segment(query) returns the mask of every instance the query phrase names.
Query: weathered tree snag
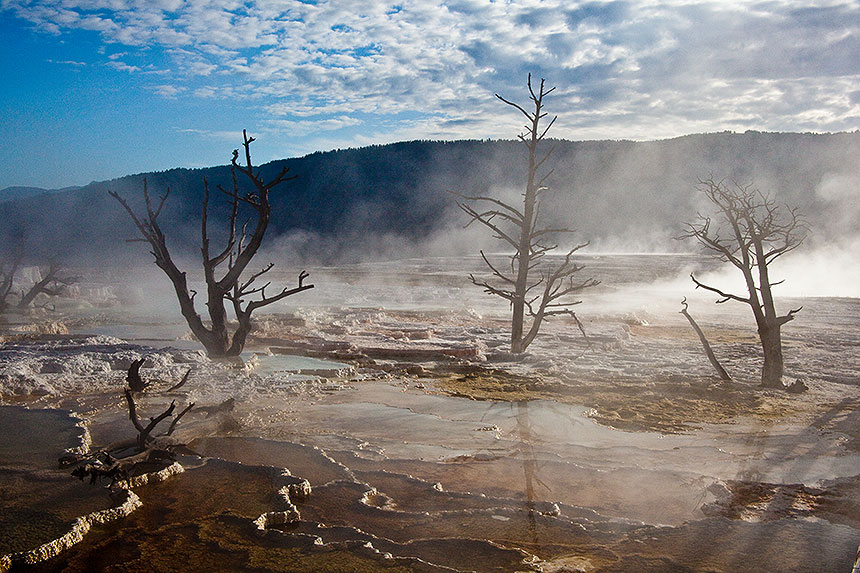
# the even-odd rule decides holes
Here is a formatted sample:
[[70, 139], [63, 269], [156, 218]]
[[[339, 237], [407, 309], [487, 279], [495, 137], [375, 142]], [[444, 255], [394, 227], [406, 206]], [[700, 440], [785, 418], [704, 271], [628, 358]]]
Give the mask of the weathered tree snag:
[[[46, 304], [34, 304], [40, 294], [49, 297], [60, 296], [67, 286], [77, 283], [81, 277], [67, 277], [59, 276], [63, 266], [55, 262], [50, 262], [41, 279], [35, 282], [29, 289], [21, 291], [20, 298], [16, 306], [19, 309], [25, 309], [32, 305], [53, 310], [53, 307]], [[13, 287], [15, 276], [24, 262], [21, 246], [19, 245], [14, 255], [6, 262], [0, 263], [0, 312], [4, 311], [10, 307], [9, 297]]]
[[[166, 410], [157, 416], [150, 418], [148, 424], [144, 426], [137, 414], [137, 408], [134, 400], [133, 393], [130, 389], [125, 389], [125, 395], [128, 406], [130, 420], [138, 432], [137, 443], [139, 451], [145, 449], [148, 444], [154, 440], [152, 433], [159, 423], [173, 414], [176, 405], [174, 399]], [[167, 436], [172, 434], [178, 421], [195, 405], [191, 403], [174, 418], [167, 432], [162, 435]]]
[[[127, 380], [130, 385], [124, 392], [129, 414], [129, 418], [138, 435], [133, 439], [118, 441], [84, 455], [71, 455], [60, 459], [61, 467], [76, 465], [72, 475], [82, 480], [89, 475], [91, 485], [96, 483], [100, 477], [108, 478], [113, 482], [131, 477], [139, 464], [172, 462], [175, 457], [173, 453], [174, 446], [156, 445], [156, 438], [171, 436], [180, 420], [194, 407], [193, 403], [188, 404], [178, 415], [172, 416], [176, 406], [175, 399], [161, 414], [150, 418], [146, 426], [139, 416], [134, 396], [133, 385], [145, 387], [150, 385], [143, 382], [139, 375], [139, 369], [145, 358], [133, 362], [128, 371]], [[153, 434], [159, 423], [171, 417], [171, 422], [166, 432], [158, 435]], [[184, 384], [191, 372], [190, 368], [183, 377], [181, 382], [170, 389], [174, 389]]]
[[21, 299], [18, 304], [18, 308], [26, 308], [31, 305], [40, 294], [44, 294], [50, 297], [59, 296], [64, 291], [65, 287], [69, 286], [78, 282], [81, 278], [76, 276], [68, 277], [62, 277], [57, 274], [62, 270], [62, 266], [57, 263], [52, 261], [49, 265], [42, 278], [33, 285], [26, 293], [22, 292]]
[[140, 359], [132, 361], [131, 365], [130, 365], [126, 379], [132, 392], [143, 392], [149, 385], [149, 383], [145, 383], [140, 376], [140, 369], [145, 361], [145, 357]]
[[[504, 242], [516, 252], [510, 258], [510, 272], [502, 271], [491, 263], [481, 250], [481, 256], [493, 275], [495, 284], [470, 275], [473, 284], [482, 287], [484, 291], [509, 301], [512, 309], [511, 334], [511, 353], [523, 353], [534, 340], [544, 320], [553, 316], [567, 315], [577, 319], [570, 307], [580, 303], [567, 297], [600, 283], [592, 278], [576, 283], [573, 276], [584, 268], [571, 260], [575, 252], [587, 246], [588, 242], [574, 246], [568, 251], [562, 263], [552, 268], [540, 264], [542, 258], [559, 246], [545, 242], [548, 236], [574, 233], [572, 229], [539, 227], [540, 198], [547, 189], [545, 184], [552, 171], [542, 174], [538, 173], [552, 153], [552, 149], [539, 155], [538, 148], [556, 119], [552, 119], [546, 127], [539, 125], [547, 113], [543, 111], [543, 99], [556, 88], [546, 89], [543, 78], [536, 93], [529, 74], [528, 87], [534, 109], [533, 113], [497, 94], [496, 98], [521, 112], [527, 119], [526, 131], [518, 136], [528, 150], [529, 163], [522, 210], [492, 197], [454, 194], [467, 201], [457, 204], [470, 218], [468, 225], [477, 221], [491, 230], [497, 238]], [[540, 266], [540, 279], [529, 280], [529, 274]], [[489, 204], [489, 208], [480, 211], [469, 203]], [[533, 320], [527, 331], [524, 318], [526, 314]]]
[[722, 380], [731, 382], [731, 378], [722, 366], [716, 357], [704, 333], [693, 318], [688, 312], [688, 305], [685, 298], [681, 301], [682, 307], [681, 314], [685, 316], [698, 336], [702, 344], [707, 357], [714, 368]]
[[20, 250], [13, 255], [9, 261], [0, 263], [0, 312], [5, 311], [9, 306], [8, 298], [12, 289], [15, 275], [23, 259]]
[[697, 223], [686, 223], [686, 231], [680, 238], [694, 238], [703, 246], [714, 253], [719, 260], [730, 263], [742, 272], [747, 290], [747, 296], [733, 294], [700, 282], [692, 273], [690, 277], [697, 287], [720, 295], [719, 304], [732, 300], [749, 305], [754, 316], [764, 357], [761, 380], [762, 387], [783, 388], [784, 366], [781, 339], [781, 327], [803, 308], [794, 309], [781, 316], [776, 312], [772, 288], [783, 281], [771, 282], [769, 265], [780, 256], [797, 248], [805, 239], [807, 228], [794, 207], [780, 209], [773, 199], [757, 190], [734, 183], [731, 187], [720, 181], [709, 179], [700, 183], [700, 188], [716, 207], [720, 217], [717, 228], [713, 228], [711, 218], [699, 215]]
[[121, 458], [115, 458], [109, 454], [107, 450], [101, 450], [86, 463], [78, 466], [70, 474], [82, 480], [86, 477], [90, 477], [90, 485], [94, 484], [101, 478], [108, 478], [112, 483], [132, 477], [135, 473], [135, 469], [139, 464], [172, 462], [174, 458], [173, 454], [168, 450], [148, 448], [138, 453]]
[[[208, 327], [196, 310], [194, 299], [197, 293], [188, 288], [186, 274], [177, 267], [171, 257], [164, 234], [158, 223], [158, 217], [169, 194], [169, 189], [154, 207], [144, 179], [145, 217], [140, 218], [122, 197], [114, 191], [109, 192], [129, 214], [145, 241], [149, 243], [156, 264], [171, 280], [182, 314], [193, 333], [204, 346], [210, 357], [239, 356], [253, 325], [251, 319], [252, 311], [314, 287], [303, 283], [309, 275], [303, 270], [299, 275], [297, 288], [284, 288], [272, 296], [265, 293], [270, 282], [258, 287], [254, 286], [255, 281], [274, 267], [271, 263], [242, 281], [242, 275], [261, 246], [271, 215], [269, 192], [281, 183], [292, 180], [295, 176], [288, 177], [286, 167], [270, 181], [265, 182], [253, 168], [249, 145], [255, 140], [243, 130], [243, 140], [245, 167], [238, 163], [239, 151], [234, 149], [231, 163], [233, 171], [233, 191], [219, 190], [230, 197], [231, 205], [227, 245], [213, 257], [210, 253], [210, 242], [208, 232], [209, 185], [204, 177], [204, 196], [201, 219], [202, 257], [203, 272], [206, 285], [206, 305], [210, 319]], [[256, 224], [250, 237], [245, 236], [245, 226], [237, 238], [237, 220], [240, 202], [252, 209], [256, 217]], [[242, 173], [253, 186], [254, 190], [240, 197], [236, 172]], [[239, 324], [231, 336], [229, 331], [226, 301], [230, 301]], [[223, 277], [216, 277], [216, 268], [227, 262]], [[253, 300], [245, 300], [256, 295], [260, 297]]]

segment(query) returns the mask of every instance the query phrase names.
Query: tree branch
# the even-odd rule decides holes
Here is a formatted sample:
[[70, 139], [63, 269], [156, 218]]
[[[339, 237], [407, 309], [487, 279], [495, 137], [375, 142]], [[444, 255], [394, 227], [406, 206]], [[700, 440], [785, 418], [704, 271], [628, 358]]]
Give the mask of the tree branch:
[[745, 298], [732, 294], [726, 293], [717, 288], [706, 285], [700, 282], [695, 277], [691, 272], [690, 276], [696, 287], [713, 292], [719, 295], [722, 299], [716, 302], [721, 303], [727, 302], [729, 300], [733, 300], [747, 304], [753, 305], [753, 301], [749, 298]]

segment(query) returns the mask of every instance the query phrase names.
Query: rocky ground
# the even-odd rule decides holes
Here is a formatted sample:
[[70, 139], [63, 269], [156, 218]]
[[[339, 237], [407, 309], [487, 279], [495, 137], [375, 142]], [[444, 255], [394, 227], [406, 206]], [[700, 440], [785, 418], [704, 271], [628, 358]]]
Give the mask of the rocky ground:
[[[692, 297], [690, 312], [697, 318], [734, 381], [719, 382], [672, 294], [630, 287], [601, 290], [578, 308], [586, 336], [571, 319], [550, 323], [524, 357], [507, 353], [505, 314], [463, 294], [462, 282], [419, 268], [372, 268], [373, 279], [386, 278], [385, 286], [355, 300], [346, 298], [368, 279], [368, 269], [338, 270], [340, 306], [325, 298], [309, 306], [260, 316], [247, 352], [239, 362], [209, 361], [184, 335], [184, 329], [155, 320], [133, 320], [99, 309], [62, 315], [23, 317], [4, 334], [0, 348], [0, 399], [2, 403], [73, 410], [84, 419], [93, 442], [101, 445], [130, 430], [121, 391], [130, 361], [145, 356], [143, 374], [154, 384], [139, 401], [144, 413], [160, 412], [170, 400], [196, 403], [175, 436], [194, 453], [183, 476], [136, 490], [146, 508], [112, 524], [94, 528], [81, 543], [39, 567], [49, 570], [84, 570], [99, 562], [104, 569], [176, 570], [179, 551], [194, 564], [218, 563], [245, 570], [384, 570], [707, 571], [850, 571], [860, 539], [856, 513], [860, 459], [860, 333], [860, 303], [853, 299], [803, 299], [804, 312], [785, 329], [788, 381], [801, 380], [809, 389], [801, 395], [758, 388], [759, 350], [743, 310]], [[265, 512], [282, 510], [268, 476], [274, 466], [308, 480], [313, 493], [295, 503], [302, 518], [260, 534], [252, 522]], [[6, 459], [2, 469], [15, 472], [23, 492], [38, 468], [12, 468]], [[189, 384], [177, 393], [166, 391], [191, 367]], [[390, 285], [398, 281], [412, 286], [407, 295]], [[450, 298], [443, 311], [427, 301]]]

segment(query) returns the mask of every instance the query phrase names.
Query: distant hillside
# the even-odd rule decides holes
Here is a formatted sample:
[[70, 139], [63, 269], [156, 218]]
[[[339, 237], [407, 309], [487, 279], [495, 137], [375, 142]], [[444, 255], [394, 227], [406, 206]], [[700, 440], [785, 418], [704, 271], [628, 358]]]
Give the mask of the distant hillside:
[[[779, 200], [799, 205], [820, 237], [860, 231], [860, 133], [812, 134], [747, 132], [694, 135], [654, 142], [604, 141], [555, 141], [550, 165], [554, 170], [543, 212], [549, 222], [577, 228], [581, 239], [603, 246], [650, 249], [678, 249], [670, 239], [703, 206], [694, 185], [702, 177], [731, 178], [773, 192]], [[317, 262], [333, 262], [372, 252], [384, 241], [387, 255], [397, 255], [398, 244], [419, 245], [434, 237], [439, 248], [473, 252], [474, 244], [458, 244], [458, 231], [466, 219], [448, 189], [472, 195], [493, 195], [516, 200], [523, 187], [526, 158], [522, 144], [514, 141], [467, 141], [445, 142], [414, 141], [388, 145], [314, 153], [305, 157], [275, 161], [262, 167], [264, 175], [273, 175], [285, 164], [299, 177], [273, 196], [272, 238]], [[212, 188], [231, 185], [229, 165], [202, 169], [181, 169], [128, 176], [111, 181], [94, 183], [69, 192], [17, 198], [0, 203], [0, 237], [7, 241], [20, 234], [72, 258], [90, 253], [115, 254], [146, 251], [143, 246], [123, 242], [136, 235], [130, 222], [107, 191], [116, 190], [140, 207], [142, 200], [142, 181], [145, 176], [153, 196], [171, 190], [160, 221], [173, 248], [195, 256], [199, 253], [199, 220], [204, 176]], [[212, 221], [228, 209], [226, 199], [214, 190]]]
[[14, 186], [0, 190], [0, 202], [2, 202], [30, 197], [52, 193], [75, 190], [81, 187], [69, 187], [55, 190], [51, 190], [35, 187], [28, 187]]

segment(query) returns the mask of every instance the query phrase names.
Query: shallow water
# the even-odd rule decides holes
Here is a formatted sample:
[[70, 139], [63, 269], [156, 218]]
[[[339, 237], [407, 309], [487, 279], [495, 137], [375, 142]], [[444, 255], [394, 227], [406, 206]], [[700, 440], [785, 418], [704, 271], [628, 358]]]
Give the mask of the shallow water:
[[0, 465], [7, 467], [18, 467], [44, 469], [56, 467], [60, 451], [80, 445], [83, 433], [83, 429], [77, 425], [80, 420], [71, 416], [67, 411], [47, 409], [31, 409], [15, 406], [0, 406]]
[[104, 489], [86, 487], [70, 476], [69, 471], [59, 469], [57, 460], [65, 449], [80, 445], [83, 430], [76, 425], [79, 420], [62, 411], [34, 409], [0, 405], [0, 533], [0, 555], [29, 550], [55, 539], [68, 532], [77, 517], [114, 506], [115, 503]]
[[752, 424], [736, 424], [731, 427], [710, 426], [689, 435], [668, 435], [650, 432], [626, 432], [603, 426], [586, 416], [587, 408], [546, 401], [512, 403], [468, 400], [430, 394], [390, 384], [365, 383], [358, 387], [315, 398], [313, 404], [287, 405], [274, 401], [254, 406], [245, 419], [255, 429], [249, 433], [278, 440], [289, 440], [330, 451], [345, 452], [337, 459], [351, 468], [347, 455], [381, 464], [396, 463], [399, 470], [462, 491], [494, 493], [503, 487], [505, 495], [516, 496], [524, 492], [523, 464], [534, 464], [534, 477], [546, 486], [537, 490], [536, 499], [591, 507], [608, 516], [631, 518], [654, 524], [679, 524], [696, 516], [708, 488], [714, 481], [741, 478], [788, 483], [816, 484], [819, 480], [853, 476], [860, 465], [860, 455], [843, 452], [838, 436], [820, 436], [817, 431], [790, 426], [773, 426], [764, 430]]
[[244, 352], [242, 357], [249, 369], [261, 377], [265, 377], [299, 373], [330, 373], [340, 370], [350, 370], [352, 366], [345, 363], [304, 356], [281, 354], [265, 354], [250, 352]]
[[[701, 507], [715, 500], [709, 486], [736, 479], [824, 487], [835, 478], [853, 478], [860, 470], [858, 448], [849, 447], [858, 397], [860, 303], [852, 299], [781, 300], [780, 305], [806, 308], [784, 331], [790, 375], [804, 378], [812, 388], [807, 396], [769, 401], [773, 409], [717, 425], [692, 421], [685, 434], [619, 430], [596, 423], [589, 408], [547, 400], [500, 402], [436, 395], [433, 378], [388, 367], [403, 359], [433, 367], [433, 361], [459, 364], [438, 349], [478, 349], [474, 358], [528, 379], [558, 381], [570, 385], [618, 382], [626, 392], [650, 391], [656, 380], [709, 387], [710, 368], [679, 310], [680, 297], [690, 295], [691, 311], [713, 337], [717, 351], [742, 385], [755, 383], [757, 351], [747, 309], [713, 304], [712, 298], [690, 293], [687, 273], [702, 260], [691, 256], [595, 256], [582, 259], [604, 285], [584, 295], [577, 312], [598, 350], [590, 349], [573, 323], [561, 321], [548, 325], [526, 360], [511, 363], [492, 355], [505, 347], [505, 307], [469, 285], [464, 273], [482, 268], [480, 258], [424, 259], [313, 270], [316, 289], [275, 309], [285, 316], [260, 314], [265, 342], [250, 346], [241, 369], [132, 345], [122, 350], [131, 358], [136, 352], [152, 357], [153, 390], [140, 400], [146, 416], [162, 411], [171, 400], [197, 403], [176, 434], [198, 453], [227, 460], [196, 465], [174, 481], [140, 489], [146, 511], [93, 532], [84, 545], [44, 567], [51, 570], [150, 564], [155, 571], [209, 566], [242, 570], [435, 570], [439, 568], [527, 570], [534, 555], [547, 570], [666, 571], [850, 570], [860, 536], [856, 521], [768, 514], [767, 499], [747, 508], [744, 520], [705, 516]], [[40, 403], [78, 402], [91, 420], [94, 439], [104, 442], [130, 429], [121, 396], [123, 373], [117, 364], [79, 367], [82, 372], [55, 372], [34, 357], [28, 376], [48, 381], [56, 388], [80, 388], [81, 397], [43, 398]], [[284, 468], [310, 482], [314, 493], [297, 503], [302, 519], [261, 536], [249, 523], [260, 513], [281, 508], [269, 467]], [[316, 340], [335, 348], [377, 349], [377, 369], [334, 360], [268, 353], [266, 344], [287, 348], [295, 340]], [[162, 338], [171, 346], [185, 345], [175, 314], [161, 326], [118, 319], [97, 332], [142, 342]], [[186, 388], [168, 395], [161, 393], [192, 365], [195, 370]], [[797, 419], [784, 416], [771, 402], [799, 408]], [[833, 405], [812, 416], [802, 403]], [[111, 380], [87, 395], [94, 378]], [[217, 409], [228, 398], [235, 401], [233, 409]]]

